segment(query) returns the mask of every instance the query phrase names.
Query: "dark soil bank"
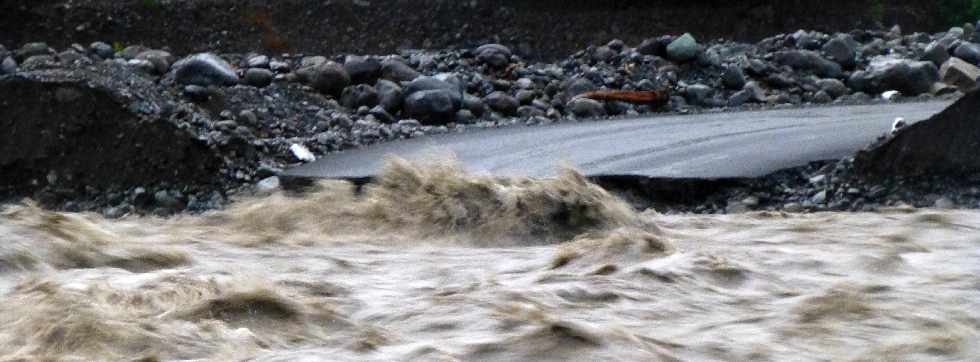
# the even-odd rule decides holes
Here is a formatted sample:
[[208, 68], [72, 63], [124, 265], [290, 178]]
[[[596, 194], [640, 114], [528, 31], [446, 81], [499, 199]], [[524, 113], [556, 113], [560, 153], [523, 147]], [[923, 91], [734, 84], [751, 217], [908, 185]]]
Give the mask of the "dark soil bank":
[[280, 0], [0, 0], [0, 44], [22, 44], [35, 41], [46, 41], [60, 49], [74, 43], [87, 44], [94, 41], [117, 42], [124, 45], [141, 44], [155, 48], [169, 47], [177, 54], [205, 51], [245, 53], [251, 51], [266, 52], [390, 54], [401, 48], [439, 48], [468, 47], [492, 42], [507, 44], [525, 57], [561, 58], [590, 44], [602, 44], [615, 38], [634, 44], [652, 35], [691, 32], [699, 38], [725, 38], [754, 41], [772, 34], [807, 29], [831, 32], [898, 24], [906, 31], [938, 31], [941, 20], [934, 4], [928, 1], [829, 0], [823, 1], [716, 1], [478, 0], [454, 1], [432, 0]]

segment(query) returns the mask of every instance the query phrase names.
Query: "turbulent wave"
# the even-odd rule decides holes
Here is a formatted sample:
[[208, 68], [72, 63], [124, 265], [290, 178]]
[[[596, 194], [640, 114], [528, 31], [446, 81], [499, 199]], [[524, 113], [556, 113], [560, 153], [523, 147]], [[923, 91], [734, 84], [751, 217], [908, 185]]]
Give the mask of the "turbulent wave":
[[633, 227], [655, 231], [655, 226], [645, 221], [626, 203], [570, 168], [563, 169], [558, 177], [549, 179], [507, 178], [474, 175], [466, 172], [455, 162], [419, 164], [396, 158], [390, 158], [380, 176], [357, 194], [351, 184], [338, 181], [322, 182], [311, 192], [295, 197], [279, 195], [246, 201], [210, 218], [211, 225], [243, 231], [252, 244], [284, 239], [284, 235], [301, 238], [342, 236], [345, 240], [355, 233], [369, 239], [382, 235], [400, 235], [414, 239], [448, 237], [488, 246], [507, 244], [546, 244], [566, 241], [585, 233], [607, 231], [622, 227]]
[[44, 266], [60, 269], [72, 269], [111, 266], [133, 271], [143, 271], [174, 267], [190, 263], [193, 259], [185, 252], [178, 249], [129, 240], [105, 227], [105, 221], [97, 217], [54, 212], [42, 210], [32, 203], [8, 208], [2, 214], [12, 224], [38, 231], [42, 237], [33, 239], [11, 238], [0, 245], [0, 272], [12, 269], [33, 269]]

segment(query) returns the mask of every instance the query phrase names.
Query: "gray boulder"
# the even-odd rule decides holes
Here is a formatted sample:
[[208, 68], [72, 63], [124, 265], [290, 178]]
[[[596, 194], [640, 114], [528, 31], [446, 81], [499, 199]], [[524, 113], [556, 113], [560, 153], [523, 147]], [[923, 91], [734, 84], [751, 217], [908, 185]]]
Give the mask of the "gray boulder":
[[445, 89], [435, 89], [433, 90], [425, 90], [419, 91], [407, 96], [404, 101], [403, 113], [405, 117], [417, 119], [424, 124], [431, 125], [440, 125], [453, 122], [459, 107], [454, 101], [454, 93]]
[[723, 70], [722, 77], [722, 82], [725, 87], [729, 89], [742, 89], [746, 83], [746, 79], [744, 74], [741, 68], [735, 65], [729, 65]]
[[264, 55], [256, 55], [248, 58], [246, 62], [246, 66], [250, 68], [262, 68], [269, 69], [271, 62], [268, 56]]
[[833, 99], [828, 93], [822, 90], [816, 93], [811, 99], [812, 103], [819, 104], [824, 104], [829, 103], [834, 100]]
[[585, 78], [574, 78], [566, 82], [561, 98], [564, 102], [568, 102], [574, 97], [580, 94], [597, 90], [598, 88], [593, 82]]
[[345, 58], [344, 67], [345, 71], [349, 74], [352, 84], [374, 84], [381, 76], [382, 66], [380, 61], [374, 58], [359, 56], [348, 56]]
[[689, 104], [698, 105], [705, 105], [707, 100], [710, 99], [714, 91], [711, 87], [701, 84], [693, 84], [695, 85], [688, 86], [685, 90], [686, 100]]
[[789, 66], [797, 70], [808, 71], [823, 78], [839, 78], [842, 74], [842, 70], [840, 65], [824, 58], [815, 52], [806, 50], [792, 50], [788, 51], [781, 51], [774, 54], [775, 61], [780, 64]]
[[751, 91], [743, 89], [733, 94], [728, 100], [727, 105], [730, 107], [738, 107], [752, 100], [753, 96]]
[[816, 82], [817, 87], [822, 91], [834, 98], [838, 98], [849, 93], [849, 90], [845, 84], [841, 81], [836, 79], [829, 78], [827, 79], [821, 79]]
[[857, 47], [857, 43], [847, 35], [840, 34], [836, 36], [825, 43], [822, 48], [823, 52], [827, 55], [829, 59], [834, 61], [846, 68], [851, 68], [856, 65]]
[[0, 63], [0, 75], [12, 74], [17, 71], [17, 62], [13, 58], [9, 56], [5, 58]]
[[696, 58], [701, 49], [695, 38], [689, 33], [685, 33], [685, 34], [672, 41], [666, 48], [667, 57], [672, 60], [679, 62], [685, 62]]
[[245, 73], [244, 80], [246, 84], [252, 86], [261, 88], [264, 87], [269, 86], [272, 82], [274, 75], [272, 71], [268, 69], [262, 68], [249, 68]]
[[593, 61], [598, 62], [608, 62], [614, 58], [618, 53], [611, 48], [607, 46], [601, 46], [594, 49], [592, 55]]
[[381, 75], [382, 78], [396, 82], [404, 82], [411, 81], [420, 76], [421, 74], [414, 69], [403, 62], [398, 60], [390, 59], [382, 62]]
[[568, 103], [567, 107], [572, 114], [579, 118], [597, 118], [605, 115], [605, 107], [598, 101], [586, 98], [575, 98]]
[[484, 102], [493, 110], [507, 116], [511, 116], [516, 114], [519, 103], [515, 98], [504, 92], [497, 91], [490, 94], [484, 98]]
[[510, 58], [512, 54], [509, 48], [500, 44], [486, 44], [477, 48], [474, 52], [478, 60], [483, 63], [498, 68], [506, 66], [510, 63]]
[[868, 66], [867, 70], [854, 72], [848, 80], [849, 87], [858, 91], [875, 94], [890, 90], [896, 90], [907, 96], [913, 96], [929, 92], [932, 88], [933, 84], [939, 80], [939, 72], [936, 66], [928, 61], [912, 61], [904, 59], [884, 57], [875, 60]]
[[369, 114], [373, 116], [377, 119], [383, 123], [391, 124], [397, 121], [394, 116], [391, 115], [385, 108], [380, 105], [377, 105], [369, 110]]
[[957, 46], [953, 53], [953, 55], [970, 63], [976, 65], [980, 64], [980, 47], [976, 44], [968, 42], [961, 42], [959, 46]]
[[468, 110], [474, 115], [478, 117], [483, 116], [486, 112], [486, 105], [481, 98], [473, 95], [468, 94], [464, 94], [462, 107], [467, 110]]
[[148, 50], [138, 54], [134, 59], [145, 60], [152, 64], [154, 73], [160, 75], [167, 73], [175, 60], [175, 58], [171, 53], [161, 50]]
[[228, 62], [213, 54], [209, 53], [202, 53], [189, 56], [175, 63], [172, 67], [173, 78], [178, 84], [185, 85], [194, 85], [205, 87], [213, 85], [220, 86], [227, 86], [234, 85], [239, 83], [239, 78], [235, 71]]
[[975, 88], [980, 77], [980, 68], [966, 62], [958, 58], [950, 58], [947, 62], [943, 64], [939, 71], [941, 79], [944, 83], [955, 86], [961, 91], [966, 92]]
[[403, 92], [406, 97], [421, 91], [432, 90], [444, 90], [451, 94], [455, 103], [460, 105], [463, 95], [463, 86], [457, 77], [448, 76], [437, 77], [421, 76], [410, 82], [404, 87]]
[[115, 52], [111, 45], [103, 42], [94, 42], [90, 44], [89, 49], [92, 54], [94, 54], [103, 59], [109, 59], [114, 58]]
[[310, 86], [322, 93], [338, 97], [351, 82], [350, 77], [342, 65], [332, 61], [328, 61], [315, 65], [300, 69], [299, 72], [304, 79], [308, 82]]
[[673, 40], [672, 36], [663, 36], [656, 38], [647, 39], [641, 42], [642, 43], [635, 48], [637, 52], [644, 55], [651, 55], [663, 57], [667, 55], [667, 47]]
[[366, 84], [357, 84], [345, 88], [342, 94], [340, 102], [344, 107], [351, 109], [357, 109], [362, 106], [373, 107], [379, 104], [380, 98], [378, 93], [374, 87]]
[[391, 113], [396, 113], [402, 108], [403, 98], [403, 92], [401, 87], [392, 81], [381, 79], [374, 85], [379, 97], [379, 105], [387, 111]]
[[932, 42], [926, 47], [923, 55], [921, 59], [933, 62], [936, 66], [940, 66], [946, 62], [950, 57], [949, 53], [945, 46], [943, 46], [937, 42]]

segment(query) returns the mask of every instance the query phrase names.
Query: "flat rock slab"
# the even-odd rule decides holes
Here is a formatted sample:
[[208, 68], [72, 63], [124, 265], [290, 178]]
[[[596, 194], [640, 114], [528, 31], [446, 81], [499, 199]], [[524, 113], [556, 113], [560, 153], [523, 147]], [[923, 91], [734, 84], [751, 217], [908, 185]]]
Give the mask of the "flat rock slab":
[[865, 147], [890, 130], [896, 117], [903, 117], [911, 122], [927, 118], [946, 107], [950, 101], [934, 102], [828, 107], [688, 115], [672, 115], [621, 120], [558, 124], [538, 127], [510, 127], [410, 139], [327, 155], [316, 162], [287, 170], [285, 177], [360, 179], [376, 176], [381, 170], [386, 156], [393, 155], [415, 161], [443, 160], [454, 156], [468, 171], [502, 176], [524, 176], [547, 177], [555, 175], [562, 163], [572, 164], [588, 176], [636, 176], [672, 178], [734, 178], [763, 176], [774, 171], [815, 161], [846, 157]]

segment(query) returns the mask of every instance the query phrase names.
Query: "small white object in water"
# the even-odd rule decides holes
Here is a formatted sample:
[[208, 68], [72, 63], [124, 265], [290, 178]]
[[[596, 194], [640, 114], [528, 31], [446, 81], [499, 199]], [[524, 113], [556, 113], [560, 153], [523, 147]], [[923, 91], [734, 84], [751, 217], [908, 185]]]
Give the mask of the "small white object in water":
[[299, 144], [292, 144], [289, 149], [294, 155], [298, 159], [302, 161], [309, 162], [315, 161], [316, 157], [304, 146]]
[[894, 135], [899, 130], [907, 125], [905, 119], [902, 117], [898, 117], [894, 120], [891, 132]]
[[895, 90], [888, 90], [890, 91], [883, 92], [882, 95], [882, 99], [889, 101], [893, 100], [894, 98], [900, 94], [900, 92]]

